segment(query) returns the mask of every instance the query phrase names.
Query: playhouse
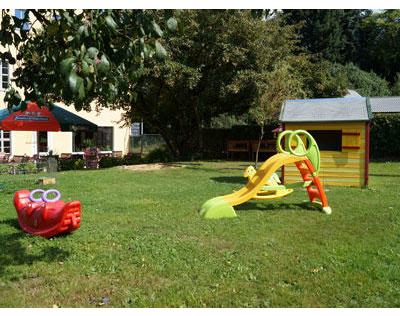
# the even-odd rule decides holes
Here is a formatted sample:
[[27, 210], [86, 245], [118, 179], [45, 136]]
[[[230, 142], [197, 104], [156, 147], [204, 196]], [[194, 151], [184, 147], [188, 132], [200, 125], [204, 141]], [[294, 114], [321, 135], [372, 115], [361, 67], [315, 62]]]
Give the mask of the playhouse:
[[[320, 176], [322, 185], [356, 186], [363, 187], [368, 186], [369, 154], [369, 122], [372, 116], [369, 98], [357, 97], [349, 98], [295, 100], [286, 100], [282, 107], [280, 117], [283, 130], [306, 130], [311, 134], [318, 144], [321, 155], [321, 163]], [[283, 166], [281, 180], [285, 183], [292, 183], [300, 181], [301, 177], [295, 166]]]

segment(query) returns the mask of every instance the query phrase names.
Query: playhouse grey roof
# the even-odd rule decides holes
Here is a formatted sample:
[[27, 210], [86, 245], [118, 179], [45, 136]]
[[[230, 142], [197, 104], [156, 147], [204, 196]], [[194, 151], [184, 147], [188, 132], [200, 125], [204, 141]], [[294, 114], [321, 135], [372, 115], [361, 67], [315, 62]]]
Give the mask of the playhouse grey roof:
[[370, 117], [370, 111], [367, 98], [359, 97], [352, 98], [332, 98], [318, 99], [296, 100], [286, 100], [283, 105], [281, 112], [280, 120], [283, 122], [330, 122], [353, 121], [369, 121]]
[[395, 96], [397, 97], [371, 97], [370, 99], [371, 109], [372, 113], [400, 113], [400, 96]]

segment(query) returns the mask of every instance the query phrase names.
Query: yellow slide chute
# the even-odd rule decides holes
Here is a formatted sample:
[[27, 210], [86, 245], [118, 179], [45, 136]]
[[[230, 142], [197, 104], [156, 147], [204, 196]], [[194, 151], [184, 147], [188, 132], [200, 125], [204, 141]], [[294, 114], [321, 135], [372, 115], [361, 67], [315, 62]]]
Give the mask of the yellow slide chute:
[[259, 197], [259, 193], [273, 174], [283, 165], [307, 160], [307, 157], [298, 157], [282, 153], [280, 153], [271, 157], [266, 161], [263, 164], [253, 177], [250, 178], [247, 185], [238, 191], [230, 194], [214, 198], [204, 203], [200, 211], [200, 215], [205, 218], [235, 217], [237, 215], [232, 207], [233, 206], [241, 204], [251, 199]]

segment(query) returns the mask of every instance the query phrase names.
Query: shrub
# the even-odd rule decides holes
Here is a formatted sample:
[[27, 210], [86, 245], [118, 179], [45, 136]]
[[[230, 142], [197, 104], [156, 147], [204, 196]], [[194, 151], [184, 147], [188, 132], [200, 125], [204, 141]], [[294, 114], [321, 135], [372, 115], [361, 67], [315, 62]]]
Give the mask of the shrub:
[[118, 157], [111, 157], [103, 156], [99, 161], [99, 167], [102, 168], [108, 168], [121, 165], [124, 163], [123, 159]]
[[77, 170], [83, 170], [85, 165], [85, 161], [82, 159], [77, 159], [76, 161], [75, 159], [74, 165], [74, 169]]
[[126, 154], [122, 159], [122, 164], [127, 165], [140, 164], [144, 162], [140, 155], [132, 154]]
[[145, 158], [145, 162], [150, 163], [165, 163], [173, 161], [173, 156], [169, 149], [165, 146], [161, 146], [161, 147], [155, 149], [150, 152], [149, 153]]
[[58, 161], [58, 169], [59, 171], [78, 170], [83, 170], [85, 165], [85, 161], [82, 159], [64, 159]]
[[74, 170], [75, 168], [75, 159], [63, 159], [58, 161], [58, 167], [59, 171], [63, 171]]
[[16, 165], [16, 170], [17, 168], [18, 173], [35, 173], [37, 169], [36, 165], [34, 163], [30, 162], [31, 163], [23, 163]]
[[7, 174], [12, 172], [13, 167], [9, 165], [0, 165], [0, 174]]
[[400, 114], [375, 114], [372, 119], [370, 124], [370, 158], [395, 158], [399, 159], [400, 155], [400, 138], [397, 136], [400, 135]]

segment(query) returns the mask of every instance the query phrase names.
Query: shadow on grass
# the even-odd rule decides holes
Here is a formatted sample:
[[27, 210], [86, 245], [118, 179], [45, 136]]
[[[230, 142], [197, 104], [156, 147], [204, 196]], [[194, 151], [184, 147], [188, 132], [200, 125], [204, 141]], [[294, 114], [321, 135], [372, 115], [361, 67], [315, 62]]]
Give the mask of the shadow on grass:
[[233, 176], [231, 177], [216, 177], [210, 178], [211, 180], [222, 183], [228, 183], [241, 184], [246, 185], [247, 179], [243, 177]]
[[[0, 241], [1, 248], [0, 255], [0, 277], [6, 275], [10, 276], [10, 268], [20, 265], [29, 265], [39, 261], [48, 263], [53, 262], [64, 261], [70, 254], [69, 252], [52, 245], [36, 246], [34, 240], [31, 241], [32, 248], [30, 249], [25, 245], [22, 240], [27, 238], [27, 234], [21, 230], [17, 219], [8, 219], [6, 220], [0, 221], [0, 224], [5, 224], [20, 230], [19, 232], [8, 234], [0, 234]], [[33, 249], [37, 247], [38, 249]]]
[[311, 202], [289, 203], [291, 202], [285, 203], [270, 203], [266, 202], [262, 203], [253, 201], [235, 206], [235, 210], [241, 211], [244, 210], [249, 211], [253, 210], [262, 211], [278, 211], [299, 210], [303, 210], [316, 212], [320, 212], [320, 208], [316, 205], [309, 203]]

